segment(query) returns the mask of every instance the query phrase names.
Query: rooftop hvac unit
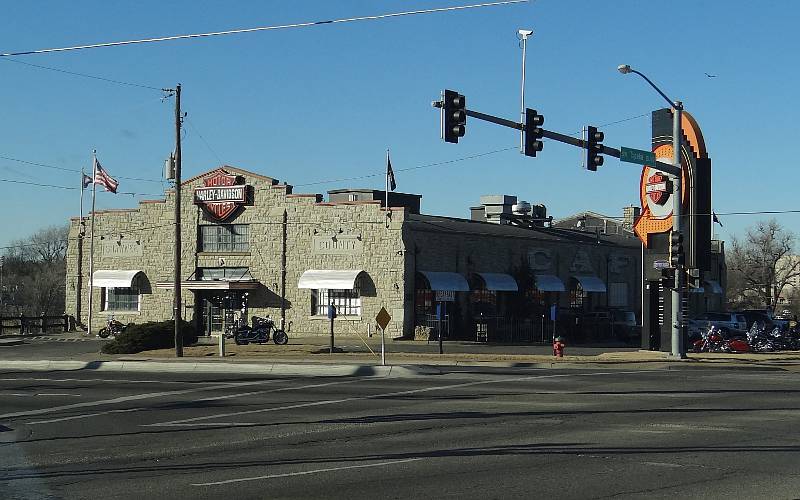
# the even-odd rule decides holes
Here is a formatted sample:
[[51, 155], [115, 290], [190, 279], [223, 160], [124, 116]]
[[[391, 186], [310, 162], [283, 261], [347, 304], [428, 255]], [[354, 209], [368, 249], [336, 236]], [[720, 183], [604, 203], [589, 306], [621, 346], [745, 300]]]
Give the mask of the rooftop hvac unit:
[[531, 209], [531, 204], [525, 201], [520, 201], [512, 206], [512, 213], [516, 215], [527, 215], [531, 212], [532, 208]]

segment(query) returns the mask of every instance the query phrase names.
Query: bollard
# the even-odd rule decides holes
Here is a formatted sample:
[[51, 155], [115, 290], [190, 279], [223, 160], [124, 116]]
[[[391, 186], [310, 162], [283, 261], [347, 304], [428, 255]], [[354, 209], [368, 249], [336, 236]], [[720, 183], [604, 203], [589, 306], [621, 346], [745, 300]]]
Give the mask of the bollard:
[[226, 353], [225, 352], [225, 336], [224, 332], [221, 332], [219, 336], [219, 356], [221, 357], [225, 357]]

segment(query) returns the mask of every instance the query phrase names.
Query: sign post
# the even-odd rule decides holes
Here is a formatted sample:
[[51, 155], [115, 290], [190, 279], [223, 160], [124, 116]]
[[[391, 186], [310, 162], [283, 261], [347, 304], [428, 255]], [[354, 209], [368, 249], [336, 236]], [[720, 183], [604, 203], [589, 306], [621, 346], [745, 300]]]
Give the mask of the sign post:
[[384, 367], [386, 365], [385, 356], [385, 330], [387, 326], [391, 319], [391, 317], [383, 306], [375, 318], [377, 323], [381, 329], [381, 363]]
[[[328, 308], [327, 314], [330, 321], [330, 349], [329, 351], [331, 355], [334, 353], [334, 320], [337, 316], [336, 307], [329, 303]], [[329, 301], [330, 303], [330, 292], [329, 294]]]

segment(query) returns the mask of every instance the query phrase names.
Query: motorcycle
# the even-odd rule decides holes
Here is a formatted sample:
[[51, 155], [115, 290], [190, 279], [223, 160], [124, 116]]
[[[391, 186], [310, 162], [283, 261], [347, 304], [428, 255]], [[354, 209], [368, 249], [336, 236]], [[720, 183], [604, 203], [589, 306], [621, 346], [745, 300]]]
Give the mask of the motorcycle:
[[234, 340], [237, 345], [246, 345], [252, 343], [264, 344], [269, 342], [271, 333], [273, 342], [278, 345], [285, 345], [288, 341], [288, 335], [281, 329], [276, 328], [275, 323], [269, 316], [264, 318], [253, 315], [252, 320], [253, 326], [243, 325], [238, 327], [234, 334]]
[[712, 325], [711, 327], [706, 330], [701, 332], [702, 338], [692, 343], [692, 351], [697, 353], [704, 352], [731, 353], [742, 353], [751, 351], [751, 345], [739, 338], [728, 338], [728, 333], [723, 329], [719, 329]]
[[119, 321], [111, 317], [107, 322], [106, 326], [100, 329], [97, 335], [102, 338], [107, 338], [111, 336], [115, 336], [118, 334], [123, 332], [127, 327], [127, 325], [125, 325]]

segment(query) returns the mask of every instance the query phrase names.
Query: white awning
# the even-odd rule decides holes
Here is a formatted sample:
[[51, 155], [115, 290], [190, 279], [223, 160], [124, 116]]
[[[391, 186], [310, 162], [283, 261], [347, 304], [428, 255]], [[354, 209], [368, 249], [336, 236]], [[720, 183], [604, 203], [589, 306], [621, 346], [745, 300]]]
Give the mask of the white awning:
[[558, 276], [550, 274], [535, 274], [535, 284], [537, 289], [541, 291], [548, 291], [565, 292], [566, 290], [564, 283]]
[[583, 290], [587, 292], [599, 292], [603, 293], [607, 292], [606, 286], [601, 279], [595, 276], [591, 275], [576, 275], [572, 277], [574, 277], [580, 284]]
[[497, 291], [518, 291], [518, 285], [515, 279], [510, 275], [502, 273], [475, 273], [483, 279], [486, 290]]
[[133, 280], [138, 274], [143, 272], [140, 270], [96, 270], [92, 276], [92, 286], [100, 288], [128, 288], [132, 287]]
[[431, 290], [437, 291], [470, 291], [469, 285], [465, 277], [459, 273], [449, 272], [420, 271], [428, 281]]
[[718, 282], [714, 280], [704, 280], [704, 284], [708, 285], [708, 292], [716, 294], [723, 294], [723, 290]]
[[356, 280], [363, 270], [307, 270], [301, 276], [298, 283], [298, 288], [317, 289], [351, 290], [355, 288], [355, 284]]

